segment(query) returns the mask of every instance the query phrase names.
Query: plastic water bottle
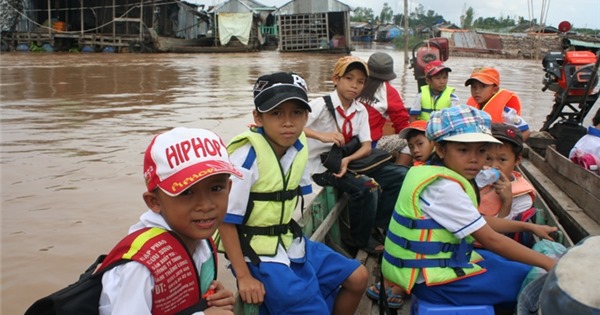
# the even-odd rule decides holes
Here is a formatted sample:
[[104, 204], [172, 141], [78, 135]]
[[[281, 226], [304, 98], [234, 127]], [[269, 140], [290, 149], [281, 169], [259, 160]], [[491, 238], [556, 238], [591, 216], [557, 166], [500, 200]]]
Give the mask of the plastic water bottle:
[[489, 169], [483, 169], [476, 175], [475, 180], [479, 188], [487, 186], [499, 180], [500, 176], [500, 172], [495, 168], [487, 168]]

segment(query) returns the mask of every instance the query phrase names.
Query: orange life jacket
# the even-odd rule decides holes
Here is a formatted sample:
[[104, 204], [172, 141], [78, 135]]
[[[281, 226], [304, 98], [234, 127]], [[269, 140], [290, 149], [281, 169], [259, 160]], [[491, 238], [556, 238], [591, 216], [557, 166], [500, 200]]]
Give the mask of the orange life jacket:
[[[494, 190], [493, 185], [489, 185], [480, 189], [480, 202], [478, 209], [481, 214], [489, 216], [496, 216], [500, 211], [502, 204], [500, 197]], [[512, 175], [516, 178], [511, 183], [513, 197], [516, 197], [528, 194], [530, 195], [533, 201], [536, 197], [536, 193], [533, 187], [520, 173], [513, 171]]]
[[521, 115], [521, 108], [520, 101], [517, 95], [510, 91], [509, 90], [501, 89], [482, 107], [471, 97], [467, 100], [467, 104], [478, 109], [482, 110], [486, 112], [491, 115], [492, 122], [503, 123], [503, 116], [504, 106], [512, 108], [516, 111], [518, 115]]

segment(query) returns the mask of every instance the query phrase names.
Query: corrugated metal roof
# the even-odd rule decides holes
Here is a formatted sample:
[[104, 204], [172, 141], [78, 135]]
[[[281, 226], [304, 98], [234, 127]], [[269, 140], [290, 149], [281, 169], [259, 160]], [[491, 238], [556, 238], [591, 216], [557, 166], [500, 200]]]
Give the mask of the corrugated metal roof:
[[220, 13], [247, 13], [251, 12], [253, 13], [257, 13], [257, 11], [263, 11], [267, 9], [275, 10], [277, 8], [270, 6], [266, 6], [256, 1], [252, 0], [230, 0], [213, 9], [213, 12]]
[[339, 1], [335, 0], [293, 0], [280, 7], [277, 11], [277, 15], [285, 15], [308, 14], [315, 13], [338, 12], [345, 12], [352, 11], [351, 7]]

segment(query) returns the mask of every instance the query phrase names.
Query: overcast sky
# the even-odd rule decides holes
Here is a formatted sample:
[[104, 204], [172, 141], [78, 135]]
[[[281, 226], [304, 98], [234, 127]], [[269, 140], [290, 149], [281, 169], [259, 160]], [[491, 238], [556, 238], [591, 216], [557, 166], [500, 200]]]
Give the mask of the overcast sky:
[[[479, 17], [493, 17], [508, 16], [512, 18], [522, 16], [526, 19], [535, 18], [539, 20], [541, 15], [542, 2], [549, 6], [546, 24], [557, 27], [562, 20], [569, 20], [576, 28], [585, 28], [600, 29], [600, 0], [479, 0], [453, 0], [449, 1], [441, 0], [408, 0], [410, 13], [421, 3], [426, 10], [433, 10], [451, 22], [460, 25], [460, 16], [467, 7], [472, 7], [475, 14], [475, 19]], [[383, 6], [387, 2], [395, 14], [403, 12], [403, 0], [339, 0], [353, 7], [359, 6], [372, 8], [375, 14], [379, 15]], [[266, 5], [280, 6], [290, 1], [288, 0], [256, 0]], [[212, 0], [193, 0], [189, 2], [201, 3], [210, 5], [223, 2]], [[528, 3], [533, 3], [533, 10], [528, 9]]]

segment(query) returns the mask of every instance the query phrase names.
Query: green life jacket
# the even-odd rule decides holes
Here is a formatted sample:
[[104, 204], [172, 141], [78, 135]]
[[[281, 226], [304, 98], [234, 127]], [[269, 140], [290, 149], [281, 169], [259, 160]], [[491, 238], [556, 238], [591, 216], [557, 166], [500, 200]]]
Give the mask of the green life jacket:
[[451, 95], [454, 91], [455, 88], [447, 87], [435, 101], [431, 94], [430, 88], [427, 84], [421, 87], [421, 95], [420, 100], [421, 108], [421, 112], [418, 119], [428, 121], [432, 112], [447, 108], [451, 106]]
[[462, 176], [446, 167], [425, 165], [411, 168], [406, 177], [399, 195], [388, 231], [382, 263], [382, 271], [385, 278], [401, 287], [410, 293], [421, 271], [428, 286], [446, 283], [485, 272], [486, 270], [474, 263], [483, 259], [480, 255], [472, 251], [474, 238], [470, 235], [460, 240], [432, 219], [425, 218], [419, 205], [419, 199], [422, 192], [428, 185], [441, 178], [449, 179], [459, 183], [472, 201], [476, 209], [477, 201], [476, 193], [471, 183]]
[[[275, 256], [279, 244], [288, 249], [293, 239], [302, 235], [302, 231], [296, 222], [291, 219], [298, 202], [298, 197], [301, 196], [300, 182], [308, 160], [308, 150], [306, 137], [303, 132], [294, 145], [299, 151], [286, 175], [284, 173], [277, 156], [263, 134], [262, 128], [253, 128], [233, 138], [227, 148], [230, 154], [250, 141], [252, 146], [242, 167], [250, 169], [256, 159], [259, 174], [258, 179], [251, 187], [248, 205], [244, 218], [243, 223], [237, 226], [243, 253], [255, 264], [259, 263], [259, 256]], [[225, 251], [219, 237], [215, 239], [220, 252]]]

